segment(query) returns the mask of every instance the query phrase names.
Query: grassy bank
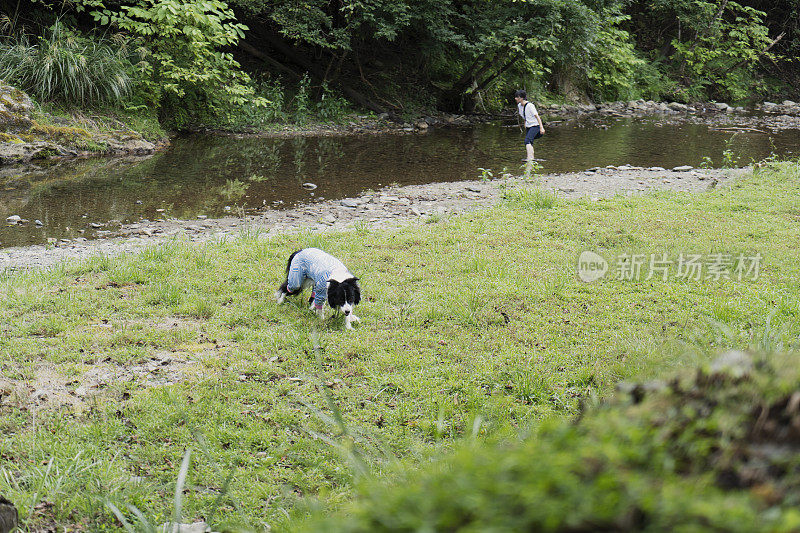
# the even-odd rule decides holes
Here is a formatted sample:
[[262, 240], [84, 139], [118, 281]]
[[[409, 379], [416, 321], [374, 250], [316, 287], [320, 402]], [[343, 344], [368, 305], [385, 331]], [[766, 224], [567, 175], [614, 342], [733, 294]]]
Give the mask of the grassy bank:
[[32, 117], [44, 127], [70, 126], [81, 129], [94, 136], [129, 134], [135, 134], [148, 141], [162, 141], [167, 138], [168, 132], [162, 128], [154, 114], [143, 111], [134, 113], [112, 108], [88, 109], [62, 107], [52, 104], [38, 105]]
[[[575, 413], [579, 403], [607, 395], [618, 380], [656, 376], [670, 368], [700, 361], [721, 346], [781, 345], [797, 341], [800, 292], [795, 237], [800, 231], [800, 167], [795, 163], [758, 169], [753, 176], [700, 195], [665, 193], [600, 201], [554, 202], [535, 190], [514, 192], [501, 207], [402, 229], [262, 238], [254, 231], [243, 232], [240, 240], [199, 245], [179, 241], [127, 257], [102, 257], [41, 272], [9, 274], [3, 282], [1, 355], [5, 394], [0, 413], [0, 493], [14, 500], [30, 527], [54, 523], [99, 531], [119, 528], [104, 500], [134, 505], [157, 524], [168, 521], [181, 462], [187, 449], [193, 449], [183, 501], [183, 516], [231, 523], [285, 525], [306, 508], [308, 496], [321, 497], [334, 508], [350, 497], [353, 475], [368, 468], [378, 476], [399, 457], [418, 462], [472, 435], [479, 439], [513, 435], [547, 419]], [[313, 244], [338, 255], [362, 280], [364, 294], [357, 331], [344, 333], [340, 317], [320, 325], [299, 301], [278, 308], [271, 299], [290, 251]], [[703, 254], [762, 255], [759, 275], [736, 279], [615, 279], [613, 268], [605, 278], [586, 285], [576, 277], [577, 257], [584, 250], [594, 250], [610, 260], [622, 254]], [[317, 330], [322, 351], [316, 353], [310, 337]], [[53, 383], [75, 393], [59, 396]]]

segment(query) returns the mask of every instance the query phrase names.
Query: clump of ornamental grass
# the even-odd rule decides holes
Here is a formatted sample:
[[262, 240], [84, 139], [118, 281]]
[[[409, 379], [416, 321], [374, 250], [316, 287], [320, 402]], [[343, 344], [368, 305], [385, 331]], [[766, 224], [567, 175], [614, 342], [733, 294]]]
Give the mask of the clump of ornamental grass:
[[57, 101], [68, 104], [83, 105], [113, 104], [121, 102], [130, 94], [133, 83], [129, 73], [132, 66], [128, 58], [129, 52], [126, 40], [122, 35], [115, 35], [110, 38], [100, 37], [86, 37], [69, 28], [60, 21], [56, 21], [43, 36], [34, 36], [24, 33], [0, 41], [0, 77], [26, 91], [37, 96], [42, 101]]

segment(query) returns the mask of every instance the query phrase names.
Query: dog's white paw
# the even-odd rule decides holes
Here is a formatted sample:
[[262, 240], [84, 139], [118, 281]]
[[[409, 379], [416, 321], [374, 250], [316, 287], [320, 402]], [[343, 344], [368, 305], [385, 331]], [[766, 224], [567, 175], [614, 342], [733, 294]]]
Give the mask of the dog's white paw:
[[284, 303], [286, 294], [281, 291], [276, 291], [275, 294], [276, 301], [279, 305], [280, 304]]
[[360, 323], [360, 318], [353, 314], [351, 314], [351, 321], [353, 321], [359, 323]]

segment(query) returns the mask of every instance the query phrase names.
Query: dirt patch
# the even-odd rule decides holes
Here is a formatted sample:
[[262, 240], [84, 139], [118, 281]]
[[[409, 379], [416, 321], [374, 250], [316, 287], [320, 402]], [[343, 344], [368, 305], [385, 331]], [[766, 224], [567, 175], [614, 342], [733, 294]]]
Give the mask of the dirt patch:
[[196, 331], [200, 329], [202, 325], [201, 321], [180, 317], [165, 317], [157, 319], [150, 320], [144, 325], [148, 328], [162, 330], [183, 329], [191, 331]]
[[153, 354], [146, 362], [125, 366], [106, 361], [92, 365], [80, 376], [66, 376], [59, 372], [56, 365], [49, 363], [41, 363], [36, 367], [35, 376], [32, 380], [16, 379], [0, 379], [0, 406], [12, 406], [22, 409], [54, 409], [68, 406], [78, 411], [82, 411], [94, 396], [107, 393], [117, 387], [121, 392], [125, 385], [132, 382], [138, 388], [146, 388], [173, 385], [196, 376], [202, 364], [203, 355], [189, 352], [169, 352], [163, 351]]

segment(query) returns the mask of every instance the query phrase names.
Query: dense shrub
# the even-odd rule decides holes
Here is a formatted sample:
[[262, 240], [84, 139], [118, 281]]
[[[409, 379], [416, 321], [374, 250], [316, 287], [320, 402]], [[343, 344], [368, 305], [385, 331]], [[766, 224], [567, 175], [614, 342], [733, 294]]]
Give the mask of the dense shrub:
[[224, 49], [235, 45], [248, 29], [245, 25], [237, 23], [234, 14], [225, 2], [218, 0], [195, 2], [183, 0], [141, 0], [130, 6], [123, 6], [116, 10], [106, 8], [98, 0], [83, 0], [82, 7], [87, 8], [97, 7], [91, 13], [100, 25], [110, 25], [134, 35], [142, 42], [147, 53], [137, 65], [140, 81], [140, 93], [145, 105], [159, 105], [163, 119], [175, 127], [185, 127], [204, 114], [222, 113], [246, 104], [267, 105], [264, 100], [256, 96], [250, 79], [230, 53]]
[[674, 381], [631, 386], [623, 398], [585, 413], [582, 419], [572, 423], [553, 421], [525, 439], [512, 443], [467, 445], [445, 460], [405, 471], [390, 486], [374, 481], [363, 483], [358, 500], [346, 515], [314, 519], [299, 529], [310, 531], [372, 532], [433, 531], [673, 531], [796, 531], [800, 526], [800, 384], [796, 355], [754, 362], [747, 356], [733, 351], [719, 359], [710, 369]]

